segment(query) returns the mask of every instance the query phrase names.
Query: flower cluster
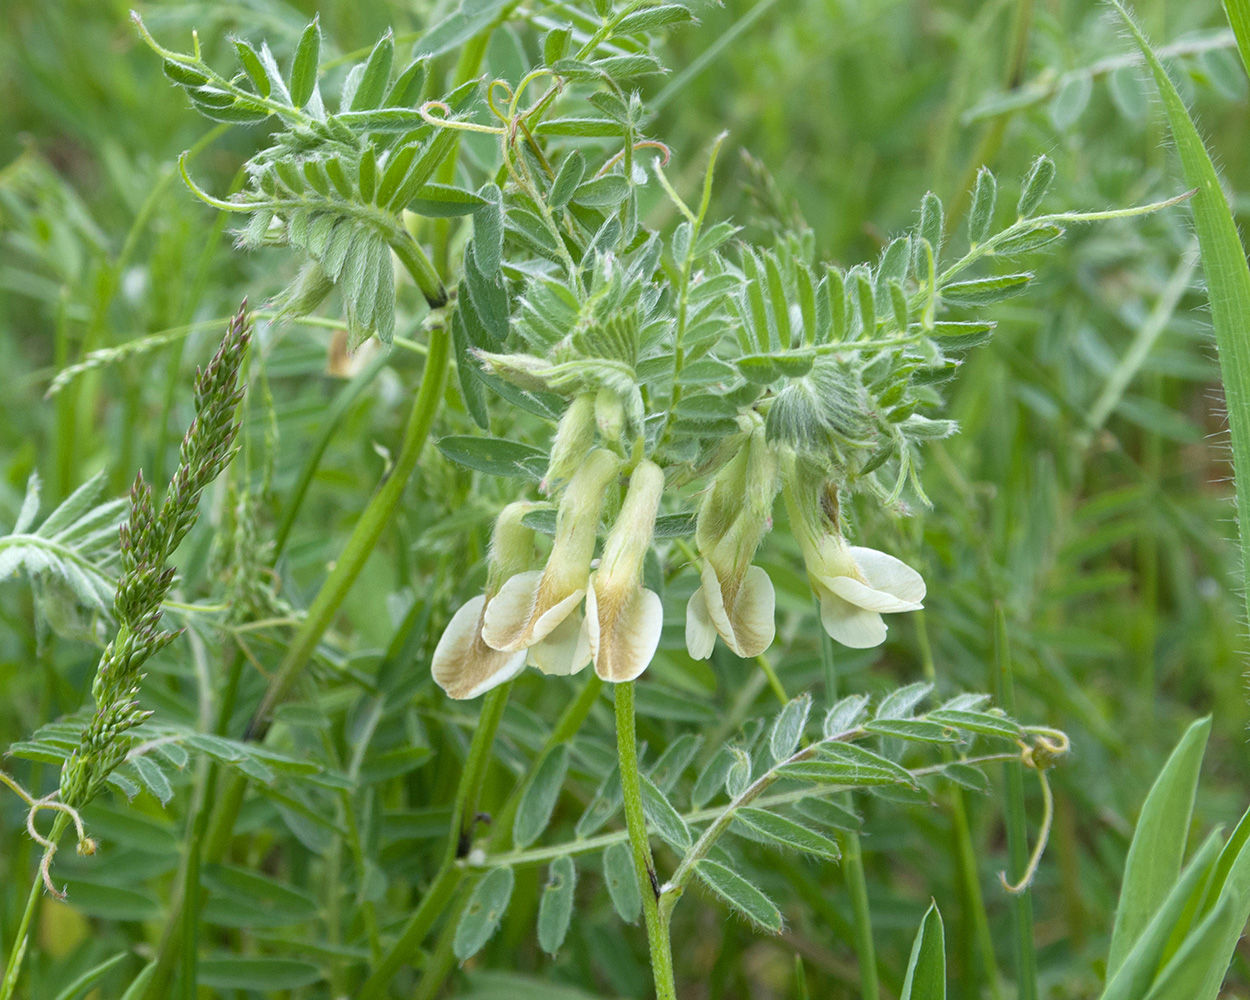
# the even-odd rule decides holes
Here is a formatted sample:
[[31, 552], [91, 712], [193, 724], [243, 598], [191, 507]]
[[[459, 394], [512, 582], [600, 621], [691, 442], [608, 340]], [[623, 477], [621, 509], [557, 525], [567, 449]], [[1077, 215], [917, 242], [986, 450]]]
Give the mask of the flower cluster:
[[[485, 591], [462, 606], [451, 619], [434, 652], [433, 679], [454, 699], [470, 699], [514, 678], [529, 664], [547, 674], [570, 675], [593, 663], [599, 678], [612, 683], [635, 680], [649, 665], [660, 640], [664, 613], [659, 595], [643, 585], [643, 562], [654, 541], [655, 520], [665, 489], [665, 472], [652, 460], [637, 461], [631, 469], [612, 448], [595, 446], [596, 408], [588, 397], [572, 401], [557, 432], [543, 491], [560, 489], [554, 539], [543, 568], [535, 567], [535, 534], [525, 517], [545, 504], [520, 500], [505, 507], [494, 525]], [[922, 577], [901, 561], [876, 550], [849, 545], [843, 534], [835, 484], [820, 463], [769, 443], [763, 420], [747, 419], [746, 426], [727, 446], [727, 457], [703, 494], [695, 531], [700, 581], [687, 606], [685, 634], [688, 651], [696, 660], [710, 657], [718, 637], [739, 657], [754, 657], [768, 649], [775, 637], [775, 592], [766, 570], [754, 564], [755, 553], [770, 525], [776, 493], [783, 492], [790, 522], [802, 550], [809, 580], [820, 601], [822, 625], [833, 639], [854, 649], [880, 645], [887, 635], [881, 614], [919, 609], [926, 592]], [[625, 479], [624, 495], [596, 563], [595, 552], [602, 512]]]

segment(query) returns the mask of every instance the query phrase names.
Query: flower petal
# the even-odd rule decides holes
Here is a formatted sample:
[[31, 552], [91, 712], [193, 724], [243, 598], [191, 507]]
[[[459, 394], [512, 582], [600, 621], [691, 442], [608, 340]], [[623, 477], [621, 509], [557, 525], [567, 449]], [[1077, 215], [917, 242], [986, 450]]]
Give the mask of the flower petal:
[[890, 594], [902, 601], [914, 606], [908, 610], [918, 609], [926, 594], [926, 587], [922, 576], [914, 569], [895, 557], [871, 548], [850, 545], [850, 550], [870, 588]]
[[714, 648], [717, 632], [708, 612], [704, 594], [704, 587], [699, 587], [692, 595], [688, 603], [685, 633], [687, 649], [692, 659], [705, 660], [709, 658]]
[[543, 571], [529, 571], [516, 574], [509, 579], [487, 605], [483, 621], [482, 635], [485, 642], [493, 648], [503, 651], [517, 651], [528, 647], [543, 639], [571, 614], [585, 595], [584, 589], [578, 589], [566, 594], [547, 594], [542, 586], [545, 575]]
[[731, 643], [734, 652], [743, 657], [753, 657], [761, 654], [770, 647], [775, 637], [775, 591], [770, 578], [765, 570], [758, 566], [751, 566], [744, 577], [730, 613], [736, 643]]
[[512, 679], [525, 668], [526, 652], [500, 652], [489, 647], [481, 638], [482, 613], [486, 603], [483, 595], [478, 595], [460, 608], [453, 616], [437, 645], [431, 663], [431, 672], [436, 683], [453, 699], [462, 700], [473, 698]]
[[543, 575], [542, 571], [535, 570], [516, 574], [509, 578], [488, 603], [483, 619], [482, 636], [485, 642], [492, 647], [504, 651], [516, 651], [527, 647], [526, 634], [533, 613], [539, 585]]
[[622, 600], [616, 595], [596, 595], [594, 579], [587, 594], [587, 628], [590, 647], [597, 675], [605, 681], [616, 683], [635, 680], [651, 662], [659, 642], [663, 621], [662, 602], [656, 593], [643, 588], [637, 588]]
[[824, 587], [820, 587], [822, 625], [832, 639], [851, 648], [871, 648], [885, 641], [887, 629], [880, 615], [852, 604]]
[[863, 609], [879, 613], [887, 613], [919, 610], [923, 605], [900, 599], [887, 591], [875, 589], [847, 576], [823, 577], [820, 582], [846, 601]]
[[591, 662], [588, 634], [582, 614], [574, 613], [569, 615], [543, 639], [529, 648], [530, 661], [545, 674], [562, 676], [577, 673]]
[[724, 593], [722, 584], [710, 560], [704, 560], [701, 571], [701, 581], [707, 615], [717, 631], [731, 648], [737, 647], [733, 623], [724, 603]]

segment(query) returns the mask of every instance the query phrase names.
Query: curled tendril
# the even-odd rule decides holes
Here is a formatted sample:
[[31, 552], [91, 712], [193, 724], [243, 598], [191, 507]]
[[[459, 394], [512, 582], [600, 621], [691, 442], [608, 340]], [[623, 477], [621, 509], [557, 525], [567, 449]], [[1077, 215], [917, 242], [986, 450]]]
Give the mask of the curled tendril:
[[506, 92], [509, 105], [516, 94], [509, 84], [504, 79], [494, 79], [487, 88], [487, 102], [491, 111], [501, 122], [508, 124], [510, 120], [508, 114], [497, 106], [495, 102], [494, 92], [496, 87], [502, 87]]
[[447, 116], [451, 116], [453, 112], [449, 105], [442, 101], [428, 101], [418, 109], [418, 114], [427, 122], [437, 127], [497, 135], [505, 134], [505, 128], [489, 126], [451, 117], [437, 117], [430, 113], [434, 110], [440, 110]]
[[[657, 149], [662, 153], [661, 167], [667, 166], [671, 157], [671, 148], [659, 140], [641, 140], [633, 144], [632, 150], [636, 151], [647, 148]], [[622, 150], [609, 159], [594, 175], [596, 179], [604, 176], [617, 164], [621, 161], [625, 154], [625, 150]]]
[[1004, 870], [999, 872], [1000, 882], [1008, 892], [1017, 895], [1027, 890], [1035, 877], [1051, 831], [1054, 815], [1054, 799], [1047, 772], [1070, 752], [1070, 741], [1067, 735], [1061, 731], [1043, 727], [1026, 727], [1024, 732], [1035, 737], [1035, 742], [1031, 745], [1022, 740], [1017, 741], [1021, 751], [1020, 759], [1023, 764], [1037, 773], [1043, 797], [1043, 819], [1037, 842], [1026, 867], [1019, 881], [1013, 884], [1008, 879]]
[[51, 878], [50, 866], [58, 848], [56, 841], [41, 834], [35, 824], [39, 811], [49, 811], [62, 813], [68, 816], [74, 824], [77, 836], [77, 853], [84, 856], [94, 854], [98, 848], [97, 842], [87, 835], [81, 816], [73, 807], [55, 800], [60, 791], [53, 791], [49, 795], [36, 799], [11, 777], [0, 770], [0, 781], [18, 795], [29, 808], [25, 822], [28, 835], [45, 850], [39, 865], [39, 873], [47, 892], [59, 900], [63, 900], [67, 893], [57, 889]]

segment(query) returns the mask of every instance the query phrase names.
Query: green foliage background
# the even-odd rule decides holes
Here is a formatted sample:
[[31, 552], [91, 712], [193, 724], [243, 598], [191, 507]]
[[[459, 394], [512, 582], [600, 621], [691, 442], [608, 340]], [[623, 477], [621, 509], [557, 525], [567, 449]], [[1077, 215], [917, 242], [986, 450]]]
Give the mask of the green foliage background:
[[[994, 608], [1004, 609], [1013, 654], [1018, 717], [1068, 731], [1075, 753], [1054, 775], [1057, 824], [1033, 894], [1043, 996], [1096, 996], [1129, 835], [1151, 778], [1192, 718], [1214, 711], [1214, 727], [1194, 822], [1203, 831], [1242, 812], [1250, 763], [1227, 449], [1213, 349], [1186, 210], [1074, 229], [1027, 295], [995, 308], [998, 333], [967, 362], [949, 397], [962, 433], [928, 448], [925, 482], [934, 509], [899, 523], [864, 507], [859, 530], [923, 571], [930, 589], [926, 612], [895, 621], [887, 647], [838, 655], [842, 691], [880, 692], [932, 674], [941, 692], [994, 689]], [[1012, 183], [1042, 151], [1058, 165], [1047, 208], [1099, 209], [1160, 200], [1182, 189], [1154, 97], [1116, 23], [1100, 5], [913, 0], [729, 0], [665, 42], [671, 75], [643, 86], [659, 106], [651, 131], [674, 147], [669, 176], [683, 193], [696, 189], [712, 138], [728, 130], [711, 215], [734, 218], [753, 236], [806, 221], [822, 254], [844, 265], [875, 258], [886, 239], [912, 225], [923, 192], [937, 191], [954, 216], [981, 162], [995, 169], [1009, 205]], [[124, 3], [9, 0], [0, 33], [0, 524], [14, 522], [29, 474], [39, 472], [48, 509], [100, 469], [119, 495], [141, 465], [155, 483], [170, 475], [189, 412], [191, 379], [243, 294], [261, 303], [295, 275], [288, 251], [232, 252], [224, 218], [188, 196], [172, 163], [209, 131], [134, 33]], [[398, 516], [340, 614], [316, 670], [328, 757], [349, 756], [366, 714], [360, 687], [415, 601], [422, 619], [398, 665], [412, 700], [386, 722], [385, 743], [431, 748], [369, 802], [382, 878], [411, 881], [437, 853], [469, 717], [431, 685], [424, 664], [450, 612], [479, 588], [489, 520], [516, 483], [468, 473], [428, 448]], [[682, 911], [674, 932], [679, 980], [694, 998], [794, 996], [797, 953], [812, 996], [858, 996], [848, 895], [837, 866], [759, 852], [751, 869], [787, 914], [785, 936], [762, 937], [706, 899]], [[242, 489], [253, 502], [238, 525], [233, 495], [220, 488], [179, 560], [201, 603], [240, 593], [247, 559], [214, 548], [212, 538], [271, 537], [291, 488], [344, 382], [324, 375], [332, 324], [304, 323], [271, 337], [246, 405]], [[155, 940], [185, 815], [185, 794], [166, 810], [149, 797], [94, 806], [100, 858], [64, 860], [71, 901], [45, 910], [31, 996], [49, 997], [125, 944]], [[884, 989], [898, 992], [915, 930], [933, 896], [944, 913], [953, 996], [989, 996], [945, 797], [936, 808], [866, 800], [863, 845]], [[421, 357], [397, 344], [381, 372], [344, 411], [293, 531], [277, 592], [252, 576], [275, 618], [307, 604], [395, 448]], [[520, 988], [496, 978], [505, 968], [604, 996], [643, 996], [649, 988], [641, 932], [621, 932], [596, 874], [585, 877], [571, 940], [554, 961], [543, 956], [532, 930], [542, 873], [523, 870], [499, 936], [446, 995], [488, 997]], [[1246, 82], [1218, 3], [1140, 4], [1142, 24], [1166, 52], [1232, 190], [1250, 193]], [[228, 64], [227, 34], [267, 38], [284, 65], [314, 11], [330, 45], [367, 49], [386, 28], [415, 33], [437, 12], [421, 3], [149, 4], [141, 10], [154, 35], [179, 42], [195, 27], [210, 63]], [[356, 875], [316, 863], [327, 834], [287, 806], [259, 803], [237, 861], [300, 888], [314, 903], [295, 925], [212, 931], [218, 951], [264, 953], [285, 936], [306, 959], [331, 962], [342, 943], [323, 921], [327, 898], [350, 908]], [[0, 580], [0, 746], [82, 705], [97, 652], [89, 643], [38, 631], [30, 585]], [[639, 687], [640, 738], [658, 751], [692, 728], [711, 734], [778, 707], [760, 672], [744, 662], [695, 664], [683, 653], [676, 610], [656, 664]], [[810, 602], [793, 541], [778, 531], [761, 556], [778, 588], [779, 640], [769, 656], [790, 694], [823, 682]], [[528, 674], [519, 683], [483, 799], [498, 804], [578, 685]], [[968, 797], [977, 871], [1000, 965], [1010, 972], [1006, 899], [995, 874], [1007, 864], [998, 774], [988, 797]], [[32, 859], [16, 798], [0, 798], [0, 942], [10, 940]], [[194, 720], [192, 661], [185, 644], [155, 659], [146, 697], [176, 718]], [[87, 353], [190, 325], [191, 333], [87, 373], [49, 400], [43, 396], [56, 372]], [[207, 146], [194, 165], [201, 184], [224, 193], [259, 137], [233, 128]], [[570, 827], [595, 786], [583, 773], [553, 820]], [[453, 387], [435, 434], [474, 432]], [[490, 44], [487, 67], [506, 73], [518, 43], [505, 30]], [[282, 633], [258, 633], [252, 650], [262, 668], [278, 662]], [[1250, 989], [1250, 964], [1242, 953], [1229, 984]], [[31, 786], [54, 782], [53, 770], [22, 764]], [[591, 714], [592, 735], [610, 734], [610, 708]], [[44, 592], [45, 613], [71, 614], [66, 602]], [[402, 892], [391, 886], [389, 920], [403, 917]], [[494, 434], [536, 434], [502, 420]]]

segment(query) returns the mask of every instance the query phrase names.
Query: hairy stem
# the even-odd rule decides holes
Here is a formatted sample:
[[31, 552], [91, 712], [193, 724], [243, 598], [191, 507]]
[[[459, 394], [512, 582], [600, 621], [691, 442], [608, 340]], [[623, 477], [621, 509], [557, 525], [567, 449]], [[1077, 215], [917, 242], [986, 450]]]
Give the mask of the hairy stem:
[[659, 882], [656, 875], [647, 834], [638, 763], [634, 709], [634, 681], [618, 684], [615, 689], [615, 703], [619, 766], [626, 822], [642, 899], [657, 1000], [676, 1000], [676, 996], [667, 917], [662, 918], [659, 909]]

